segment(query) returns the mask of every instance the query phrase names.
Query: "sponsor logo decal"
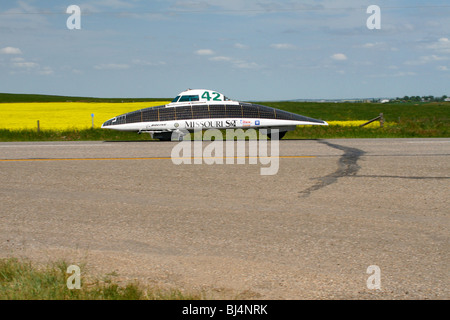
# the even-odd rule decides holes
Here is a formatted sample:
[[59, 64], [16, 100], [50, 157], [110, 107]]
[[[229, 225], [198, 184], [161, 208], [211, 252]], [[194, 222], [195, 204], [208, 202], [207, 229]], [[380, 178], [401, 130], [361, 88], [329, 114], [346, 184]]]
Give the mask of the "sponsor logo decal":
[[236, 127], [237, 120], [218, 120], [214, 121], [210, 120], [206, 120], [204, 121], [185, 121], [185, 127], [190, 129], [191, 128], [227, 128]]

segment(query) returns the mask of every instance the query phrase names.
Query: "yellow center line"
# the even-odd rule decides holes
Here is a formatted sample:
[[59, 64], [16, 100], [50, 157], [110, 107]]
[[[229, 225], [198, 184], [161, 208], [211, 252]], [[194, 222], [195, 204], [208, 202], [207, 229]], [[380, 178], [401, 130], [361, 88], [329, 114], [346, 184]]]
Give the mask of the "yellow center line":
[[[149, 157], [127, 158], [126, 157], [120, 158], [53, 158], [21, 159], [0, 159], [0, 162], [24, 162], [47, 161], [105, 161], [112, 160], [110, 161], [125, 160], [168, 160], [175, 159], [177, 160], [184, 159], [182, 160], [189, 159], [193, 160], [198, 159], [240, 159], [245, 158], [243, 159], [260, 158], [273, 158], [272, 156], [268, 156], [252, 157], [247, 156], [243, 157], [184, 157]], [[294, 159], [299, 158], [316, 158], [316, 156], [278, 156], [278, 158]]]

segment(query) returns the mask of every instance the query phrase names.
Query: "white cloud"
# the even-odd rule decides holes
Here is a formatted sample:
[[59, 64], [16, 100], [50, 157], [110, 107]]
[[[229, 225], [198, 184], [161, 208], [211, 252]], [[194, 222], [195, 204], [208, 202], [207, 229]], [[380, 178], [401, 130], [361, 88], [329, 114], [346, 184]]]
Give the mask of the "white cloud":
[[0, 28], [7, 28], [7, 30], [18, 30], [20, 29], [25, 30], [48, 27], [49, 25], [47, 18], [48, 15], [42, 14], [35, 14], [40, 11], [39, 8], [33, 6], [28, 3], [33, 1], [15, 1], [17, 6], [7, 10], [1, 12], [2, 14], [0, 21]]
[[361, 46], [364, 48], [372, 48], [377, 46], [381, 43], [367, 43]]
[[437, 70], [438, 69], [440, 71], [450, 71], [450, 69], [446, 66], [438, 66]]
[[213, 55], [214, 53], [214, 51], [209, 49], [199, 49], [201, 50], [197, 50], [195, 53], [198, 55]]
[[54, 72], [52, 68], [48, 66], [41, 66], [39, 63], [31, 61], [26, 61], [25, 59], [18, 57], [11, 59], [12, 74], [19, 74], [17, 73], [26, 74], [51, 75], [55, 73]]
[[13, 62], [13, 67], [18, 68], [25, 68], [29, 69], [34, 68], [38, 68], [39, 66], [40, 65], [34, 62], [28, 62], [24, 61], [22, 62]]
[[134, 65], [143, 66], [160, 66], [165, 65], [167, 64], [163, 61], [160, 61], [154, 62], [138, 59], [133, 59], [132, 62]]
[[448, 38], [442, 37], [444, 38], [440, 38], [437, 42], [433, 43], [432, 44], [427, 46], [427, 48], [435, 50], [442, 53], [450, 53], [450, 41]]
[[395, 48], [389, 46], [387, 43], [383, 42], [370, 42], [362, 45], [358, 45], [354, 47], [358, 48], [371, 49], [390, 50], [395, 50]]
[[170, 8], [176, 11], [180, 10], [197, 11], [209, 9], [211, 6], [211, 4], [205, 1], [196, 1], [185, 0], [181, 1], [176, 1]]
[[95, 69], [100, 70], [121, 70], [128, 69], [129, 67], [129, 65], [125, 64], [119, 64], [111, 63], [109, 64], [102, 64], [94, 66]]
[[99, 5], [112, 8], [130, 8], [134, 7], [134, 4], [130, 3], [130, 1], [114, 0], [100, 0], [102, 1], [97, 1], [97, 3], [95, 4]]
[[414, 72], [399, 72], [395, 74], [392, 75], [395, 77], [405, 77], [418, 75]]
[[208, 58], [210, 61], [219, 62], [224, 62], [231, 63], [232, 66], [236, 68], [243, 69], [254, 69], [261, 68], [261, 66], [254, 62], [250, 62], [243, 60], [225, 56], [217, 56]]
[[254, 62], [250, 62], [239, 60], [235, 60], [237, 61], [233, 61], [233, 65], [238, 68], [243, 69], [258, 69], [262, 67], [258, 64]]
[[209, 58], [209, 60], [214, 61], [232, 61], [233, 59], [229, 57], [223, 56], [215, 56], [217, 57], [213, 57]]
[[38, 72], [39, 74], [44, 75], [50, 75], [54, 73], [53, 69], [50, 67], [45, 67], [41, 68]]
[[250, 47], [247, 45], [239, 43], [235, 43], [234, 46], [235, 48], [242, 49], [247, 49]]
[[346, 55], [341, 53], [336, 53], [331, 56], [332, 59], [338, 61], [344, 61], [348, 59]]
[[367, 75], [369, 76], [367, 77], [373, 78], [398, 77], [412, 77], [417, 75], [417, 73], [413, 72], [409, 72], [399, 71], [401, 72], [393, 73], [374, 74]]
[[322, 8], [323, 6], [315, 3], [313, 4], [303, 4], [291, 3], [294, 1], [281, 1], [265, 0], [261, 1], [235, 0], [230, 0], [226, 1], [220, 0], [207, 0], [209, 1], [201, 0], [178, 0], [173, 4], [172, 9], [176, 11], [179, 10], [185, 10], [202, 11], [213, 10], [224, 14], [241, 15], [249, 15], [253, 16], [260, 13], [275, 12], [286, 12], [294, 10], [305, 10]]
[[270, 47], [271, 47], [278, 50], [284, 50], [297, 48], [293, 45], [288, 43], [279, 43], [277, 44], [271, 44]]
[[417, 60], [406, 61], [405, 64], [408, 65], [420, 65], [427, 64], [433, 62], [446, 60], [450, 59], [447, 57], [434, 55], [431, 55], [427, 56], [423, 56], [421, 57]]
[[133, 8], [136, 6], [135, 5], [129, 2], [124, 1], [120, 0], [100, 0], [98, 1], [92, 1], [88, 3], [84, 3], [80, 4], [80, 6], [82, 10], [82, 12], [100, 12], [105, 8], [116, 9]]
[[7, 47], [0, 49], [0, 54], [7, 54], [14, 55], [18, 55], [22, 54], [22, 51], [18, 48], [10, 47]]

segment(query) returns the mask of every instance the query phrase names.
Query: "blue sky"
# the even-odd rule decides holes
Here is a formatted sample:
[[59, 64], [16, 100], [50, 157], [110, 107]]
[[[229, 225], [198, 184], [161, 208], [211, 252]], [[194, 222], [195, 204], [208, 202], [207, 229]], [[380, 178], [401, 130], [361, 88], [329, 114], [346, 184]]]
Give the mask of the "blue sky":
[[[413, 0], [324, 0], [318, 1], [226, 0], [151, 1], [137, 0], [126, 1], [120, 0], [29, 0], [11, 1], [7, 0], [0, 3], [0, 92], [49, 94], [102, 97], [171, 97], [188, 88], [203, 88], [216, 90], [232, 98], [243, 100], [323, 99], [371, 97], [392, 97], [408, 95], [450, 95], [450, 2], [442, 0], [421, 1]], [[65, 12], [71, 4], [81, 7], [81, 30], [69, 30], [65, 24], [70, 15]], [[366, 11], [371, 4], [381, 7], [381, 29], [368, 30], [366, 22], [370, 15]]]

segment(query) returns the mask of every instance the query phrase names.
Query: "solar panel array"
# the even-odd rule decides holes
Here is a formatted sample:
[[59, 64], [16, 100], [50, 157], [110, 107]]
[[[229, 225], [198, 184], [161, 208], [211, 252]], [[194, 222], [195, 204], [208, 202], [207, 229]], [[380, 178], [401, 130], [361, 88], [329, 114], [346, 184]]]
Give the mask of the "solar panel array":
[[321, 123], [322, 121], [281, 110], [261, 105], [246, 103], [241, 103], [238, 105], [210, 105], [204, 104], [179, 107], [163, 107], [165, 106], [152, 107], [128, 113], [117, 117], [106, 122], [104, 126], [123, 124], [128, 123], [145, 122], [153, 121], [157, 122], [173, 120], [207, 119], [214, 118], [245, 118], [268, 119], [307, 121]]

